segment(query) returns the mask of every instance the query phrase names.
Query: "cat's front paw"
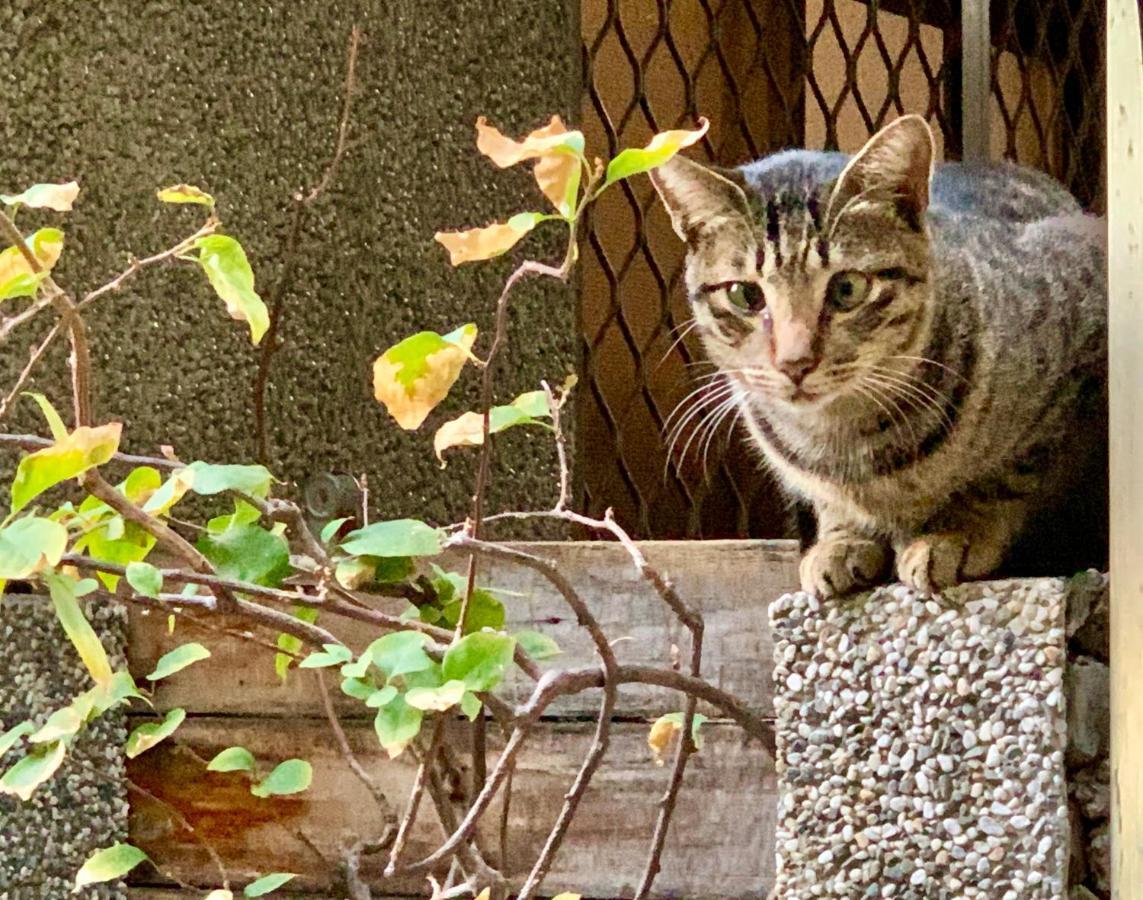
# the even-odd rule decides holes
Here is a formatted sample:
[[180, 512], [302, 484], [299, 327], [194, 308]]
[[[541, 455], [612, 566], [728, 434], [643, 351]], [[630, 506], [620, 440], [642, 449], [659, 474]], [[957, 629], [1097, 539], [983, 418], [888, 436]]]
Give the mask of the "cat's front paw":
[[932, 594], [957, 584], [963, 576], [963, 569], [969, 548], [969, 541], [965, 536], [954, 533], [936, 533], [919, 535], [897, 553], [897, 572], [901, 582], [911, 589], [923, 594]]
[[810, 548], [801, 561], [799, 573], [802, 590], [813, 594], [822, 599], [849, 594], [858, 589], [875, 583], [886, 572], [888, 559], [887, 548], [878, 541], [856, 536], [845, 536], [822, 539]]

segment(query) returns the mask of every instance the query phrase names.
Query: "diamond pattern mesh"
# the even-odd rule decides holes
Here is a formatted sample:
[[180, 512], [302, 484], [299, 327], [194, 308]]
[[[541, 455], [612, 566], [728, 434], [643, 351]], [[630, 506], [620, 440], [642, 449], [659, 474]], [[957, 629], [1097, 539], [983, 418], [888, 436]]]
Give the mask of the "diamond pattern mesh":
[[[856, 149], [878, 128], [903, 112], [921, 112], [931, 123], [942, 155], [955, 159], [961, 152], [959, 2], [945, 0], [581, 0], [584, 92], [581, 115], [589, 145], [609, 150], [641, 144], [658, 130], [692, 126], [700, 114], [710, 119], [711, 129], [694, 156], [723, 165], [738, 164], [787, 146]], [[672, 449], [667, 440], [669, 417], [707, 370], [695, 340], [685, 332], [690, 313], [680, 284], [684, 253], [647, 179], [636, 179], [602, 196], [586, 229], [582, 257], [580, 324], [585, 378], [577, 407], [579, 460], [584, 506], [595, 515], [612, 506], [624, 525], [643, 538], [777, 537], [792, 534], [792, 515], [776, 486], [728, 420], [709, 442], [701, 413], [686, 421]], [[993, 3], [992, 154], [1044, 168], [1066, 182], [1088, 206], [1101, 206], [1102, 0], [1006, 0]]]

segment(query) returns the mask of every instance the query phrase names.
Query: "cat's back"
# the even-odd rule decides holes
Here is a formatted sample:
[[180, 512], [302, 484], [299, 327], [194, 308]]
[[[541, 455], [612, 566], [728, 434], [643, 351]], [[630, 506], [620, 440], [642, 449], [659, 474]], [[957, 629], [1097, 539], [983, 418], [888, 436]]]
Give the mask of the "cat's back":
[[1048, 218], [1082, 214], [1082, 208], [1078, 202], [1061, 184], [1045, 173], [1007, 162], [993, 163], [966, 163], [948, 162], [936, 166], [932, 181], [932, 212], [937, 216], [969, 217], [1011, 223], [1029, 223]]

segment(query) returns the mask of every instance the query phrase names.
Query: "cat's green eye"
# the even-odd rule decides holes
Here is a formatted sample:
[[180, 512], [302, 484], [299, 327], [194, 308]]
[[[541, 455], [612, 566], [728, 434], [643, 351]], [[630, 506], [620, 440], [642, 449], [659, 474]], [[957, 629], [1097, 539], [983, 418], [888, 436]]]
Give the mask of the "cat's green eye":
[[754, 312], [762, 308], [765, 304], [765, 296], [761, 288], [753, 282], [736, 282], [727, 288], [727, 297], [733, 305], [744, 312]]
[[825, 301], [834, 307], [843, 310], [853, 309], [860, 305], [868, 296], [871, 286], [870, 278], [861, 272], [848, 271], [835, 274], [828, 284]]

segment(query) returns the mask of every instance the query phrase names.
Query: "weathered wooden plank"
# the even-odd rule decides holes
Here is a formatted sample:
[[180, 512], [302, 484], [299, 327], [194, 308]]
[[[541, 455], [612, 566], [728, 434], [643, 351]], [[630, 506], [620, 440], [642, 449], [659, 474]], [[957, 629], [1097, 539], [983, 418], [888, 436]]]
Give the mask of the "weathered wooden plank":
[[[188, 720], [178, 733], [181, 745], [165, 743], [129, 763], [129, 778], [178, 810], [217, 850], [236, 883], [268, 871], [293, 871], [302, 876], [292, 886], [317, 893], [334, 889], [339, 849], [352, 836], [377, 835], [381, 818], [362, 786], [348, 768], [323, 722], [303, 718], [284, 729], [275, 721], [207, 717]], [[735, 726], [708, 724], [705, 747], [691, 762], [668, 840], [658, 894], [694, 898], [763, 898], [773, 879], [776, 781], [771, 761], [760, 747], [745, 741]], [[640, 874], [668, 769], [655, 766], [646, 743], [647, 726], [635, 723], [616, 723], [606, 762], [596, 776], [544, 889], [573, 889], [591, 897], [629, 896]], [[509, 875], [520, 877], [534, 860], [588, 746], [591, 729], [587, 723], [544, 723], [537, 729], [518, 762], [510, 811]], [[188, 883], [217, 887], [217, 872], [195, 837], [176, 827], [164, 806], [136, 796], [130, 820], [130, 840], [148, 852], [163, 870]], [[245, 745], [269, 765], [294, 755], [312, 761], [315, 779], [307, 793], [261, 801], [250, 795], [241, 775], [208, 773], [200, 761], [233, 744]], [[347, 729], [350, 741], [361, 762], [399, 808], [413, 779], [414, 761], [406, 754], [390, 762], [367, 724], [358, 722]], [[427, 853], [441, 833], [429, 806], [409, 842], [408, 859]], [[495, 857], [497, 808], [492, 809], [482, 839], [490, 857]], [[425, 883], [407, 881], [384, 885], [389, 894], [418, 893]], [[381, 867], [375, 860], [364, 871], [375, 882]]]
[[1141, 14], [1135, 0], [1110, 0], [1106, 7], [1108, 228], [1109, 245], [1110, 505], [1111, 567], [1111, 709], [1112, 722], [1111, 777], [1112, 893], [1116, 900], [1143, 899], [1143, 766], [1140, 759], [1143, 745], [1143, 708], [1137, 699], [1143, 664], [1139, 651], [1143, 638], [1143, 486], [1139, 463], [1143, 447], [1143, 190], [1139, 177], [1143, 167], [1143, 55], [1140, 48]]
[[[706, 617], [705, 676], [766, 714], [772, 713], [771, 640], [766, 611], [768, 602], [797, 586], [797, 546], [791, 541], [708, 541], [704, 542], [649, 542], [642, 545], [649, 560], [672, 579], [683, 597], [701, 609]], [[148, 616], [133, 608], [130, 626], [131, 668], [138, 678], [148, 673], [162, 653], [184, 640], [201, 639], [213, 650], [213, 657], [158, 685], [157, 700], [160, 707], [180, 706], [194, 712], [277, 716], [320, 715], [320, 700], [312, 676], [292, 677], [284, 687], [273, 673], [272, 655], [238, 639], [181, 626], [173, 637], [167, 634], [165, 617]], [[613, 542], [532, 543], [520, 546], [557, 561], [590, 605], [615, 645], [620, 662], [634, 664], [669, 664], [678, 657], [673, 647], [688, 648], [687, 636], [668, 609], [633, 568], [625, 551]], [[504, 590], [512, 629], [537, 628], [551, 635], [565, 651], [554, 663], [564, 668], [593, 663], [595, 656], [589, 637], [575, 623], [562, 599], [537, 572], [500, 563], [481, 566], [481, 582]], [[678, 696], [663, 689], [631, 685], [621, 691], [619, 712], [649, 716], [678, 708]], [[322, 622], [358, 650], [377, 635], [359, 622]], [[593, 715], [599, 698], [591, 694], [565, 699], [551, 708], [555, 715]], [[509, 699], [523, 700], [530, 684], [518, 674], [503, 690]], [[362, 706], [351, 701], [343, 704], [346, 714], [362, 714]], [[393, 601], [387, 611], [401, 612], [400, 601]]]

